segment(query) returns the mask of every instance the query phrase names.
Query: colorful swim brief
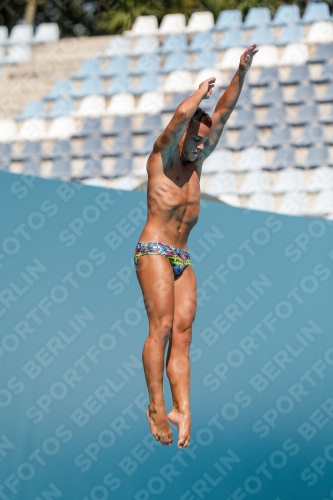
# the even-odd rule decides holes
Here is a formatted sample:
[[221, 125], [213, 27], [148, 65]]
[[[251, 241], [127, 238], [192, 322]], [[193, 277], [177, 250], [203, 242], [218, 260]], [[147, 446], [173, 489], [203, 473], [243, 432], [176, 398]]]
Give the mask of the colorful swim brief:
[[134, 257], [134, 264], [136, 269], [137, 263], [139, 258], [144, 255], [153, 255], [151, 254], [161, 255], [167, 258], [171, 264], [173, 269], [174, 275], [176, 276], [182, 272], [187, 266], [192, 266], [189, 253], [179, 248], [158, 242], [139, 242], [136, 246]]

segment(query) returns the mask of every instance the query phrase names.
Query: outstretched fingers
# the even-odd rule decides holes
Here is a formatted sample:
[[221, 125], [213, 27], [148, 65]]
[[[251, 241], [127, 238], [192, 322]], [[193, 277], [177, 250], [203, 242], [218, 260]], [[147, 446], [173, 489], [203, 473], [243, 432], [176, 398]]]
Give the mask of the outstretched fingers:
[[207, 79], [207, 80], [209, 84], [214, 83], [215, 83], [216, 79], [216, 77], [211, 77]]
[[252, 44], [245, 52], [251, 52], [255, 50], [257, 46], [256, 44]]
[[258, 45], [254, 44], [246, 50], [244, 54], [245, 56], [249, 56], [251, 57], [259, 51], [260, 50], [256, 48], [257, 46]]
[[199, 90], [200, 88], [204, 89], [205, 93], [204, 99], [205, 99], [209, 98], [215, 85], [216, 79], [216, 77], [211, 77], [203, 81], [199, 86]]
[[245, 50], [240, 59], [240, 65], [243, 70], [246, 71], [250, 68], [254, 56], [259, 50], [256, 44], [252, 44], [249, 48]]

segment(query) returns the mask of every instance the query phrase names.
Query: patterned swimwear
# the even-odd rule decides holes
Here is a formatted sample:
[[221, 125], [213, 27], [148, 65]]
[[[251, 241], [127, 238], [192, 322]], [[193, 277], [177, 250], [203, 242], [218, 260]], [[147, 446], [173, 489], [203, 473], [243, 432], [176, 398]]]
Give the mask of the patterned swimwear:
[[138, 260], [141, 256], [146, 255], [153, 255], [151, 254], [161, 255], [167, 258], [171, 264], [173, 269], [174, 275], [176, 276], [182, 272], [187, 266], [192, 266], [189, 253], [179, 248], [158, 242], [152, 242], [148, 243], [144, 242], [139, 242], [136, 246], [134, 257], [134, 264], [136, 269]]

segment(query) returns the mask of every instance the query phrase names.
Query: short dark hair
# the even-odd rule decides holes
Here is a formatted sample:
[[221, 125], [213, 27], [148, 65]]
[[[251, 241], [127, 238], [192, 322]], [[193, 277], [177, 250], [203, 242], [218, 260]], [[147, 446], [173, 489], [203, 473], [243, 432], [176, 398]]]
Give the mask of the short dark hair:
[[212, 120], [208, 113], [203, 110], [202, 108], [198, 107], [193, 115], [191, 119], [191, 121], [196, 120], [203, 123], [210, 128], [212, 125]]

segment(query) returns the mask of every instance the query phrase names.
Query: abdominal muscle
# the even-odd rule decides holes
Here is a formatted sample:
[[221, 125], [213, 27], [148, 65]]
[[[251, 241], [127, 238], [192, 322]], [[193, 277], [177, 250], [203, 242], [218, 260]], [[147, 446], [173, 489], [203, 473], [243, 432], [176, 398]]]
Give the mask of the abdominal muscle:
[[199, 180], [196, 172], [192, 172], [187, 182], [177, 185], [171, 177], [163, 177], [159, 175], [155, 178], [149, 180], [147, 192], [148, 206], [148, 218], [139, 239], [139, 242], [159, 242], [179, 248], [183, 250], [188, 251], [187, 243], [190, 232], [198, 220], [200, 209], [200, 191]]
[[188, 252], [187, 240], [190, 232], [195, 223], [190, 224], [182, 222], [181, 223], [167, 219], [163, 221], [163, 217], [149, 217], [139, 239], [139, 242], [159, 242], [179, 248]]

